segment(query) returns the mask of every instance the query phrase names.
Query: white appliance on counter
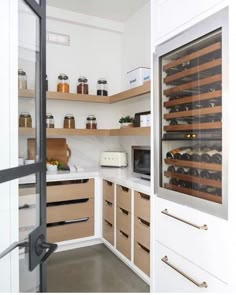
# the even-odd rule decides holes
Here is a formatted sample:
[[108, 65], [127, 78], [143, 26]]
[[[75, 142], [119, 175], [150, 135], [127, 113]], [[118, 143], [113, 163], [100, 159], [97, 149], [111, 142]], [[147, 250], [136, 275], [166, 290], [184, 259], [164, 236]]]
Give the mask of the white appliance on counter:
[[127, 153], [126, 152], [116, 151], [107, 151], [102, 153], [100, 157], [100, 166], [105, 167], [127, 167], [128, 165]]

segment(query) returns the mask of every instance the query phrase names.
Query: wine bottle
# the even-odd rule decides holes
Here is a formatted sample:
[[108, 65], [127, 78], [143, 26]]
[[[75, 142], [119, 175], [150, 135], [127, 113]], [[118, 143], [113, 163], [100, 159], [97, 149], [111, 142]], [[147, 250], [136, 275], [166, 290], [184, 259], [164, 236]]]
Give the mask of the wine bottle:
[[207, 152], [202, 154], [201, 157], [201, 162], [202, 162], [213, 163], [211, 162], [221, 164], [222, 160], [221, 152], [220, 152], [218, 147], [216, 146], [212, 146]]
[[193, 150], [192, 159], [192, 161], [199, 162], [201, 161], [201, 155], [208, 149], [207, 146], [198, 146], [200, 145], [196, 146]]
[[177, 154], [181, 154], [180, 155], [184, 152], [192, 149], [190, 148], [192, 147], [181, 147], [174, 149], [166, 153], [166, 158], [169, 159], [176, 159], [175, 155]]
[[191, 168], [189, 169], [187, 174], [192, 176], [197, 177], [199, 176], [199, 173], [197, 169], [195, 168]]
[[202, 170], [200, 173], [200, 177], [210, 179], [221, 181], [222, 179], [221, 172], [210, 171], [206, 170]]
[[169, 182], [169, 184], [173, 185], [178, 186], [179, 183], [178, 182], [176, 178], [171, 178]]
[[178, 169], [177, 167], [176, 173], [181, 174], [186, 174], [185, 170], [183, 169], [185, 168], [180, 167]]
[[169, 113], [173, 113], [177, 112], [186, 111], [186, 107], [183, 105], [177, 105], [173, 107], [172, 107], [169, 112]]
[[169, 166], [167, 169], [168, 172], [175, 173], [175, 167], [173, 166]]

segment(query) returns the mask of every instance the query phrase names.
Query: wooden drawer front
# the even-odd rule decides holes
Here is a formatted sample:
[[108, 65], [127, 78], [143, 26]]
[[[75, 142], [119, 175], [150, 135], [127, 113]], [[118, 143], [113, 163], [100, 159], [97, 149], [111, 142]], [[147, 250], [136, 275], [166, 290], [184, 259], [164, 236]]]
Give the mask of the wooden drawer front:
[[134, 264], [146, 274], [149, 276], [150, 276], [150, 251], [145, 246], [140, 243], [136, 241], [134, 241]]
[[103, 198], [111, 202], [112, 203], [114, 203], [114, 185], [115, 187], [114, 183], [111, 182], [106, 180], [103, 180]]
[[117, 185], [117, 206], [126, 210], [130, 212], [131, 210], [131, 189], [128, 188], [120, 185]]
[[[222, 293], [227, 292], [227, 284], [224, 283], [189, 261], [183, 257], [172, 251], [168, 248], [159, 243], [155, 243], [156, 259], [155, 264], [156, 272], [155, 270], [156, 276], [153, 280], [155, 285], [153, 291], [160, 293], [164, 292], [175, 293], [180, 293], [185, 292], [198, 293], [202, 292], [206, 293]], [[198, 284], [202, 284], [204, 281], [207, 285], [207, 288], [198, 286], [185, 277], [185, 275], [194, 280]], [[166, 257], [167, 257], [169, 263], [176, 268], [174, 269], [161, 260]], [[182, 272], [182, 274], [175, 270], [177, 269]]]
[[110, 223], [109, 221], [104, 218], [103, 221], [103, 235], [104, 239], [106, 239], [110, 244], [114, 245], [114, 224]]
[[130, 212], [123, 209], [124, 208], [117, 207], [116, 212], [117, 212], [116, 219], [117, 228], [118, 228], [125, 232], [125, 233], [130, 235], [131, 233], [131, 214]]
[[36, 192], [36, 188], [35, 186], [27, 187], [23, 187], [25, 186], [19, 188], [19, 196], [22, 197], [22, 196], [25, 197], [23, 196], [34, 195], [35, 197]]
[[134, 240], [138, 241], [139, 242], [148, 249], [150, 249], [150, 223], [147, 222], [143, 220], [138, 217], [135, 216], [134, 223]]
[[108, 220], [111, 224], [114, 224], [114, 204], [108, 201], [105, 201], [104, 199], [103, 204], [103, 217]]
[[[230, 258], [228, 254], [227, 244], [230, 239], [229, 227], [226, 221], [213, 216], [188, 207], [164, 200], [158, 198], [157, 219], [158, 221], [156, 225], [156, 239], [171, 249], [182, 255], [191, 261], [218, 277], [227, 282], [229, 275]], [[191, 225], [202, 226], [207, 225], [207, 230], [197, 228]], [[166, 212], [176, 218], [164, 214], [161, 212]], [[184, 221], [189, 222], [190, 224], [183, 222]]]
[[93, 198], [94, 196], [94, 179], [89, 179], [84, 183], [77, 183], [54, 185], [47, 186], [47, 203], [52, 202], [68, 200], [72, 200], [84, 198]]
[[121, 229], [117, 228], [116, 235], [116, 247], [119, 252], [120, 252], [130, 260], [131, 258], [131, 240], [130, 235], [127, 234], [122, 231]]
[[47, 207], [47, 223], [51, 223], [55, 222], [64, 221], [80, 218], [89, 217], [93, 217], [94, 215], [94, 199], [92, 198], [90, 199], [83, 199], [85, 202], [73, 204], [68, 204], [64, 205], [54, 206]]
[[92, 236], [94, 235], [94, 219], [90, 217], [87, 221], [69, 224], [47, 227], [47, 240], [50, 242], [57, 242], [75, 239]]
[[134, 191], [134, 214], [149, 222], [150, 222], [150, 196], [139, 192]]

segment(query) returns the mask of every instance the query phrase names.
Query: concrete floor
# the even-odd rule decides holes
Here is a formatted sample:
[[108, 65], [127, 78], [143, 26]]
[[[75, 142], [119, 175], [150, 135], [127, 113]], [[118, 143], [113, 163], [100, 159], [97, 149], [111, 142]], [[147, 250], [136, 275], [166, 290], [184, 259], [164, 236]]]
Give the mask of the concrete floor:
[[149, 292], [149, 286], [132, 271], [103, 244], [99, 244], [94, 246], [56, 253], [48, 260], [48, 292]]

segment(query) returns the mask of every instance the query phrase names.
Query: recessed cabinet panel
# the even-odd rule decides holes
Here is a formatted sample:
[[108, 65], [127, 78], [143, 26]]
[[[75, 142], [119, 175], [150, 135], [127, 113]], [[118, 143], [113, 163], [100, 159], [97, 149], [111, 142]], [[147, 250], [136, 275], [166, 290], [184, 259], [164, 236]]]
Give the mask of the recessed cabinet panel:
[[117, 199], [116, 198], [117, 206], [118, 206], [130, 212], [131, 210], [131, 189], [127, 187], [119, 185], [117, 185], [116, 195]]
[[108, 201], [112, 203], [114, 203], [114, 190], [115, 184], [109, 181], [105, 180], [103, 180], [103, 198]]
[[131, 239], [130, 234], [128, 234], [121, 230], [122, 229], [117, 228], [116, 231], [116, 247], [119, 252], [120, 252], [130, 260], [131, 258]]
[[135, 191], [134, 194], [134, 212], [135, 216], [136, 216], [140, 217], [149, 222], [150, 222], [150, 196], [140, 192]]

